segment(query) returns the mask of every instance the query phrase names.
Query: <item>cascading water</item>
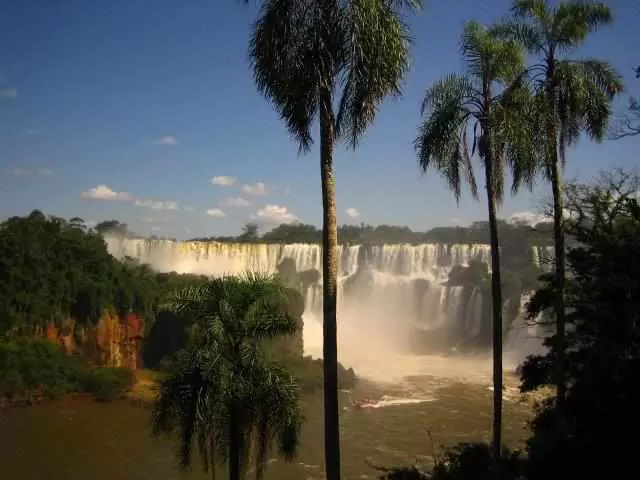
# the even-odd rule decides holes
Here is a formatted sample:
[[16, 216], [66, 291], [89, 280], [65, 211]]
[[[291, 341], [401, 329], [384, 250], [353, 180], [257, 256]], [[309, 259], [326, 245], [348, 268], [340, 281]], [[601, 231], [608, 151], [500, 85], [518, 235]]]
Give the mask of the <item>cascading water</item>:
[[[342, 362], [371, 377], [388, 378], [409, 374], [406, 360], [418, 356], [407, 354], [417, 331], [437, 339], [437, 333], [447, 329], [473, 337], [481, 335], [482, 293], [475, 288], [469, 296], [463, 295], [463, 287], [445, 285], [455, 265], [467, 266], [472, 259], [490, 263], [489, 245], [401, 244], [397, 245], [339, 246], [339, 289], [338, 293], [339, 355]], [[118, 258], [131, 257], [161, 272], [191, 273], [215, 276], [240, 274], [246, 271], [276, 273], [279, 263], [288, 258], [294, 261], [297, 272], [316, 270], [321, 276], [321, 246], [311, 244], [267, 244], [192, 242], [107, 236], [105, 240], [110, 253]], [[322, 350], [322, 292], [321, 277], [317, 283], [305, 286], [304, 345], [306, 354], [320, 357]], [[521, 331], [518, 336], [507, 337], [507, 347], [517, 351], [529, 341]], [[546, 251], [534, 248], [531, 262], [538, 263]]]

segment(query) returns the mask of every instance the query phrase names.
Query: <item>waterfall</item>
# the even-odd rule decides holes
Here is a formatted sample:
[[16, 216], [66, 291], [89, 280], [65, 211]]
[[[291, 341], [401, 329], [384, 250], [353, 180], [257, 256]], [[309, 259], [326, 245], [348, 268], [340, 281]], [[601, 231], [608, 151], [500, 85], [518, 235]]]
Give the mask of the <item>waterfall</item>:
[[[451, 269], [457, 265], [468, 265], [472, 259], [490, 263], [490, 249], [488, 245], [472, 244], [425, 244], [419, 245], [399, 244], [395, 245], [356, 245], [339, 247], [338, 320], [341, 324], [360, 325], [368, 335], [375, 331], [380, 337], [380, 341], [405, 345], [415, 340], [415, 332], [431, 332], [448, 328], [466, 336], [477, 337], [481, 331], [483, 295], [477, 287], [470, 295], [463, 295], [463, 287], [446, 285]], [[105, 240], [110, 253], [117, 258], [131, 257], [161, 272], [193, 273], [214, 276], [240, 274], [247, 271], [275, 273], [280, 262], [287, 258], [293, 259], [298, 272], [314, 269], [321, 273], [321, 246], [314, 244], [261, 244], [182, 241], [106, 236]], [[305, 320], [322, 318], [322, 289], [321, 280], [305, 290]], [[549, 253], [547, 248], [534, 249], [532, 261], [538, 263]], [[510, 341], [512, 345], [526, 341], [520, 336]]]

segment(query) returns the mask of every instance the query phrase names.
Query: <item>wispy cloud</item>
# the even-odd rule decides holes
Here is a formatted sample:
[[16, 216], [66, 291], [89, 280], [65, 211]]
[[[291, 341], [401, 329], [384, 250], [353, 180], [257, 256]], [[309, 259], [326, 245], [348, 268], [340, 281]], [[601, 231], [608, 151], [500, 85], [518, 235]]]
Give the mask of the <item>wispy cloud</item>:
[[8, 98], [12, 99], [18, 97], [18, 89], [16, 88], [0, 88], [0, 98]]
[[266, 205], [256, 212], [256, 217], [269, 223], [276, 224], [290, 224], [300, 222], [299, 218], [290, 212], [286, 206], [272, 205]]
[[211, 180], [211, 184], [218, 186], [224, 186], [226, 187], [231, 186], [235, 184], [236, 180], [234, 177], [228, 176], [214, 176]]
[[179, 209], [177, 202], [165, 200], [165, 201], [158, 200], [144, 199], [135, 199], [135, 205], [141, 207], [149, 208], [153, 210], [166, 210], [175, 211]]
[[81, 193], [82, 197], [87, 199], [107, 201], [126, 202], [134, 204], [136, 206], [159, 211], [176, 211], [180, 209], [177, 202], [169, 200], [160, 200], [140, 198], [128, 192], [123, 192], [117, 191], [104, 184], [102, 184]]
[[226, 215], [224, 211], [218, 208], [207, 209], [206, 214], [209, 216], [219, 218], [225, 217]]
[[360, 216], [360, 212], [355, 208], [351, 207], [345, 210], [345, 212], [348, 216], [352, 218], [356, 218]]
[[154, 144], [161, 146], [175, 146], [179, 145], [179, 141], [178, 140], [175, 136], [169, 135], [165, 135], [154, 140]]
[[263, 182], [257, 182], [253, 184], [244, 184], [241, 188], [242, 192], [248, 195], [257, 196], [261, 196], [268, 195], [269, 191], [266, 186]]
[[32, 175], [45, 176], [49, 176], [53, 175], [53, 170], [49, 168], [26, 168], [14, 167], [12, 168], [1, 168], [0, 171], [9, 175], [16, 176], [28, 176]]
[[247, 207], [251, 205], [251, 202], [243, 197], [239, 196], [234, 197], [228, 197], [220, 202], [221, 206], [234, 207]]
[[517, 212], [509, 216], [507, 219], [509, 222], [514, 223], [523, 224], [533, 226], [539, 223], [544, 222], [549, 222], [550, 218], [543, 214], [533, 212], [529, 211], [523, 211], [521, 212]]

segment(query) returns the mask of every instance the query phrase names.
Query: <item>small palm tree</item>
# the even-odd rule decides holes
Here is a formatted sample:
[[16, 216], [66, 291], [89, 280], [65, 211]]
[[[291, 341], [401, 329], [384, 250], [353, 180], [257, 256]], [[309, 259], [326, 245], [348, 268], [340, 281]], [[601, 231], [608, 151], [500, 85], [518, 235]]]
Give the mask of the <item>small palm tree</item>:
[[[420, 167], [425, 171], [433, 166], [442, 173], [458, 201], [464, 181], [470, 185], [473, 196], [477, 198], [477, 189], [471, 158], [477, 152], [485, 171], [491, 249], [493, 329], [493, 384], [494, 388], [493, 449], [496, 459], [500, 458], [502, 417], [502, 306], [499, 247], [496, 209], [503, 196], [504, 164], [511, 166], [514, 178], [513, 191], [525, 181], [530, 187], [536, 161], [531, 143], [533, 139], [526, 128], [528, 116], [532, 110], [523, 75], [525, 69], [522, 50], [516, 42], [499, 40], [492, 32], [475, 22], [468, 22], [464, 29], [461, 45], [466, 67], [466, 75], [451, 74], [428, 88], [421, 110], [424, 118], [415, 141]], [[472, 145], [470, 149], [467, 137], [472, 132]]]
[[254, 452], [257, 479], [262, 478], [270, 445], [277, 439], [280, 453], [288, 460], [295, 454], [302, 420], [297, 387], [292, 377], [264, 355], [264, 340], [295, 333], [297, 321], [288, 314], [288, 302], [285, 288], [273, 278], [248, 275], [215, 279], [202, 287], [189, 289], [179, 293], [175, 301], [175, 309], [184, 319], [193, 323], [190, 346], [180, 353], [172, 368], [172, 372], [161, 384], [159, 395], [153, 410], [153, 431], [157, 434], [179, 431], [179, 458], [181, 468], [191, 466], [193, 445], [196, 445], [204, 463], [205, 471], [210, 470], [214, 480], [217, 459], [229, 464], [229, 480], [243, 479], [249, 453]]
[[562, 168], [565, 163], [567, 146], [578, 141], [583, 132], [593, 139], [600, 141], [604, 138], [611, 113], [611, 102], [614, 96], [622, 90], [621, 77], [608, 63], [597, 59], [571, 60], [566, 58], [566, 54], [581, 46], [590, 34], [612, 21], [611, 11], [605, 4], [581, 0], [572, 1], [553, 6], [546, 0], [515, 0], [512, 9], [515, 19], [499, 27], [500, 34], [521, 42], [538, 61], [529, 68], [529, 73], [534, 83], [538, 99], [539, 114], [536, 129], [540, 129], [541, 140], [545, 153], [542, 166], [545, 176], [552, 184], [555, 264], [556, 365], [555, 379], [558, 405], [562, 408], [565, 396], [565, 311], [564, 304], [565, 270], [565, 239], [563, 227], [563, 191]]
[[388, 95], [400, 95], [400, 83], [409, 66], [409, 45], [407, 28], [400, 14], [402, 9], [418, 9], [422, 0], [355, 0], [345, 1], [307, 0], [265, 0], [250, 43], [250, 51], [257, 88], [273, 103], [302, 152], [310, 150], [313, 140], [311, 128], [318, 120], [320, 137], [320, 159], [323, 217], [323, 343], [325, 430], [325, 458], [327, 479], [334, 480], [340, 479], [340, 467], [337, 340], [337, 223], [335, 181], [333, 157], [336, 141], [343, 136], [354, 149], [366, 129], [373, 121], [379, 106]]

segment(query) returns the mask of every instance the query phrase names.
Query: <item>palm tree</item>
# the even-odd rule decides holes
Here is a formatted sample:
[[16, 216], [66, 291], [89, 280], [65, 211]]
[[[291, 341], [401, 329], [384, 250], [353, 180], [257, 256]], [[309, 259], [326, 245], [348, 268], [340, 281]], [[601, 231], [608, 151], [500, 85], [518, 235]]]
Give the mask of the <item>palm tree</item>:
[[[532, 167], [536, 163], [531, 146], [532, 137], [528, 133], [525, 120], [531, 109], [523, 74], [525, 69], [522, 50], [516, 42], [499, 40], [492, 32], [474, 21], [465, 25], [461, 46], [466, 68], [465, 75], [452, 74], [432, 85], [426, 92], [421, 111], [424, 118], [415, 141], [420, 166], [423, 171], [433, 167], [441, 172], [458, 201], [461, 194], [462, 182], [469, 183], [473, 197], [477, 197], [477, 189], [471, 158], [477, 152], [485, 171], [491, 249], [493, 374], [493, 452], [496, 459], [500, 458], [502, 419], [502, 308], [500, 262], [496, 209], [503, 196], [504, 164], [510, 165], [515, 179], [512, 188], [515, 192], [524, 181], [531, 186]], [[472, 131], [472, 146], [470, 149], [467, 137]]]
[[408, 30], [401, 16], [402, 9], [419, 9], [422, 0], [329, 1], [325, 0], [265, 0], [250, 43], [250, 51], [257, 88], [274, 104], [289, 131], [298, 143], [300, 153], [309, 151], [313, 141], [311, 129], [315, 121], [319, 122], [320, 144], [320, 161], [323, 215], [323, 342], [325, 433], [325, 459], [327, 479], [334, 480], [340, 478], [339, 418], [337, 370], [337, 235], [336, 200], [333, 157], [336, 141], [343, 136], [354, 149], [367, 128], [373, 121], [379, 106], [387, 95], [400, 95], [400, 83], [409, 66], [409, 47]]
[[278, 441], [280, 453], [288, 460], [295, 454], [302, 420], [301, 410], [298, 401], [298, 389], [292, 377], [277, 364], [270, 361], [264, 354], [264, 340], [294, 333], [297, 328], [297, 320], [288, 314], [288, 302], [285, 287], [273, 278], [249, 275], [215, 279], [201, 287], [189, 289], [179, 293], [175, 301], [175, 309], [184, 319], [193, 323], [191, 342], [174, 363], [171, 374], [161, 383], [160, 392], [153, 411], [153, 431], [157, 434], [179, 431], [179, 458], [181, 468], [191, 466], [192, 450], [195, 442], [205, 467], [215, 479], [216, 460], [229, 463], [229, 480], [238, 480], [244, 476], [249, 453], [255, 452], [256, 478], [262, 478], [269, 448], [274, 440]]
[[583, 44], [589, 34], [612, 21], [611, 11], [605, 4], [579, 0], [572, 1], [553, 6], [546, 0], [515, 0], [512, 10], [515, 19], [500, 26], [501, 34], [521, 42], [530, 54], [538, 58], [538, 62], [529, 67], [529, 73], [534, 83], [540, 108], [538, 128], [542, 125], [541, 132], [545, 153], [543, 163], [544, 175], [552, 184], [555, 262], [555, 281], [556, 353], [555, 378], [558, 408], [563, 409], [565, 394], [565, 319], [564, 296], [566, 271], [565, 264], [565, 239], [563, 227], [563, 191], [562, 169], [565, 163], [567, 146], [578, 141], [582, 132], [599, 142], [604, 138], [611, 113], [610, 105], [614, 96], [622, 90], [621, 78], [608, 63], [597, 59], [571, 60], [561, 57]]

